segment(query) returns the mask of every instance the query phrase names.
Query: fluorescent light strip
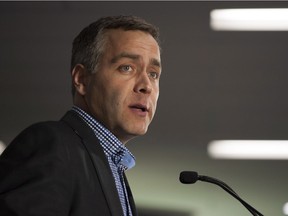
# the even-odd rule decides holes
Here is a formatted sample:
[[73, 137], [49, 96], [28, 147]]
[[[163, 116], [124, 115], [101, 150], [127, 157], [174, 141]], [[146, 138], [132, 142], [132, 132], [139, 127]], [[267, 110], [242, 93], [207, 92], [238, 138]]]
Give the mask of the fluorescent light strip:
[[5, 143], [0, 140], [0, 156], [6, 147], [6, 145], [4, 144]]
[[288, 202], [284, 204], [283, 209], [283, 213], [284, 215], [288, 215]]
[[219, 159], [259, 159], [280, 160], [288, 160], [288, 140], [216, 140], [208, 143], [208, 153], [212, 158]]
[[288, 31], [288, 8], [276, 8], [272, 9], [268, 8], [266, 9], [215, 9], [210, 12], [210, 26], [213, 30], [218, 31]]

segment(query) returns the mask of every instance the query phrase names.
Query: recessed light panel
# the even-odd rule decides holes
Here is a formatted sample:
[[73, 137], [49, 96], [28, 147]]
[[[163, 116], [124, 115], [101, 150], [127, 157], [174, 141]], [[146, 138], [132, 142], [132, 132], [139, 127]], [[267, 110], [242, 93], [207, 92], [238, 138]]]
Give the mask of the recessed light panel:
[[215, 9], [210, 12], [210, 25], [213, 30], [218, 31], [288, 31], [288, 8], [275, 8], [271, 9], [267, 8], [265, 9]]
[[288, 140], [216, 140], [208, 143], [208, 153], [212, 158], [219, 159], [258, 159], [279, 160], [288, 160]]

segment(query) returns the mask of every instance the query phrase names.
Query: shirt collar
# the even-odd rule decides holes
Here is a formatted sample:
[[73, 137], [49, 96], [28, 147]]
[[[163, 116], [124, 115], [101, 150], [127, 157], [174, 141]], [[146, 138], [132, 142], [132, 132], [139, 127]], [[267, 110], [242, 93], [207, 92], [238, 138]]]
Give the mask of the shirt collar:
[[103, 125], [99, 122], [93, 117], [80, 108], [76, 106], [73, 106], [72, 109], [74, 111], [81, 117], [94, 132], [100, 143], [107, 157], [111, 157], [114, 162], [117, 166], [123, 166], [125, 170], [129, 169], [135, 166], [135, 158], [132, 154], [118, 138], [113, 134]]

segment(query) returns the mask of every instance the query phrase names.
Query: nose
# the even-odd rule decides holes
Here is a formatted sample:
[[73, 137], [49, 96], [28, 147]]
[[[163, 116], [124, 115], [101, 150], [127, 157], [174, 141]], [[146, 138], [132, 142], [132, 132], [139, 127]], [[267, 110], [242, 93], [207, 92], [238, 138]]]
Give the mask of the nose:
[[146, 72], [142, 72], [141, 75], [138, 76], [135, 84], [134, 91], [137, 93], [150, 94], [152, 91], [152, 86], [151, 81], [147, 73]]

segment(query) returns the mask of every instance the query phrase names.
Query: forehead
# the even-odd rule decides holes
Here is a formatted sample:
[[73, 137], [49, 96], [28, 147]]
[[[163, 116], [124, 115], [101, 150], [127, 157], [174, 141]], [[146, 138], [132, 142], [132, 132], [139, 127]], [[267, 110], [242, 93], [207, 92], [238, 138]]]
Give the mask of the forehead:
[[153, 37], [153, 36], [146, 32], [138, 30], [130, 30], [126, 31], [122, 29], [110, 29], [105, 32], [106, 53], [107, 51], [115, 51], [113, 52], [121, 51], [125, 51], [144, 52], [142, 51], [156, 55], [158, 55], [160, 60], [160, 50], [159, 46], [157, 42]]

